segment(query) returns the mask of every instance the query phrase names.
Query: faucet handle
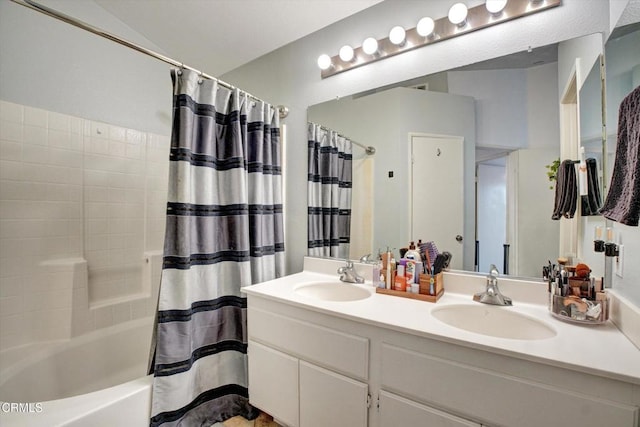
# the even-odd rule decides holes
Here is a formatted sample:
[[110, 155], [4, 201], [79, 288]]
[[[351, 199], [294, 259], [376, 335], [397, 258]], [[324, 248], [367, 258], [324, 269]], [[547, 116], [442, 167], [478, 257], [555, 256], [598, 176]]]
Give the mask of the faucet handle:
[[364, 255], [360, 258], [360, 262], [363, 263], [368, 263], [370, 262], [370, 258], [372, 254], [371, 253], [367, 253], [369, 254]]
[[347, 270], [352, 269], [353, 269], [353, 263], [351, 260], [347, 259], [345, 260], [346, 264], [347, 265], [342, 266], [337, 269], [337, 273], [340, 274], [342, 274], [346, 272]]
[[495, 264], [491, 264], [489, 270], [489, 275], [495, 278], [500, 274], [498, 269]]

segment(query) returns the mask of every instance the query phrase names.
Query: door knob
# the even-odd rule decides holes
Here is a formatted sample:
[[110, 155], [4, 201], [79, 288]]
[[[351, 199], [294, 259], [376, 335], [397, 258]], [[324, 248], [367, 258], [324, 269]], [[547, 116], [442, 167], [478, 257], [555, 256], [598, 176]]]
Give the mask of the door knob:
[[457, 242], [461, 242], [463, 241], [463, 237], [461, 235], [457, 235], [455, 238]]

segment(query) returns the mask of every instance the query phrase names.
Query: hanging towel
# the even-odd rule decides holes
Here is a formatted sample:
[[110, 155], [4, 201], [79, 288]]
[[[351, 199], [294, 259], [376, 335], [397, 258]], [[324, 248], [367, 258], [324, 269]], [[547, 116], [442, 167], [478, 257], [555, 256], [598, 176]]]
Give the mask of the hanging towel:
[[582, 196], [581, 211], [581, 216], [591, 216], [598, 215], [601, 204], [600, 187], [598, 178], [597, 161], [593, 158], [586, 159], [587, 179], [587, 194]]
[[601, 212], [606, 218], [631, 226], [638, 226], [640, 215], [640, 85], [622, 100], [619, 110], [617, 143], [615, 163], [607, 197]]
[[556, 184], [554, 210], [552, 217], [553, 220], [558, 220], [563, 217], [568, 218], [573, 218], [577, 205], [577, 179], [574, 162], [570, 160], [563, 161], [558, 169]]

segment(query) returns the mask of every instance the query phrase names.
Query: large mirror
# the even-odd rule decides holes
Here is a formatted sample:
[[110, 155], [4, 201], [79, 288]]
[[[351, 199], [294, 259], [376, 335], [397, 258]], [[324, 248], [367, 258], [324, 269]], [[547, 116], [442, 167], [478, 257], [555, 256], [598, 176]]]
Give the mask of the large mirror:
[[[353, 174], [352, 194], [371, 196], [362, 198], [370, 204], [363, 209], [354, 203], [352, 221], [357, 231], [351, 233], [351, 259], [390, 248], [407, 247], [410, 241], [434, 241], [439, 250], [453, 253], [451, 268], [470, 271], [488, 271], [489, 265], [494, 263], [501, 270], [517, 276], [540, 277], [542, 265], [559, 254], [559, 221], [551, 220], [554, 204], [554, 183], [548, 179], [548, 169], [560, 155], [559, 93], [565, 82], [559, 82], [558, 44], [538, 48], [354, 95], [310, 106], [308, 110], [308, 121], [320, 124], [366, 146], [376, 147], [375, 156], [367, 156], [359, 146], [353, 146], [353, 157], [367, 163], [364, 175]], [[372, 215], [361, 217], [355, 213], [358, 209]], [[601, 98], [591, 99], [584, 99], [601, 106]]]

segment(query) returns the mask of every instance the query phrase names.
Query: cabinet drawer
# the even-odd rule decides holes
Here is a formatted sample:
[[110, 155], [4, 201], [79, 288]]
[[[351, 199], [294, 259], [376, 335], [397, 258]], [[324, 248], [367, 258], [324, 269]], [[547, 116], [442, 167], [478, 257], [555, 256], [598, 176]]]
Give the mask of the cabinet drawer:
[[439, 410], [408, 400], [388, 392], [382, 391], [380, 394], [380, 427], [413, 426], [446, 427], [480, 427], [480, 424], [474, 423]]
[[249, 340], [248, 347], [248, 374], [250, 403], [268, 413], [287, 425], [291, 427], [299, 427], [298, 406], [299, 395], [298, 390], [299, 371], [297, 359], [270, 348]]
[[533, 382], [487, 370], [434, 357], [383, 343], [382, 348], [381, 381], [382, 388], [424, 403], [429, 403], [441, 408], [458, 408], [458, 412], [469, 416], [469, 418], [495, 425], [526, 427], [537, 427], [544, 425], [595, 427], [608, 426], [637, 427], [638, 408], [561, 390], [551, 386]]
[[293, 319], [259, 309], [248, 307], [248, 333], [250, 339], [261, 342], [304, 360], [310, 361], [355, 378], [364, 380], [368, 379], [368, 358], [369, 340], [365, 338], [348, 334], [302, 321]]

